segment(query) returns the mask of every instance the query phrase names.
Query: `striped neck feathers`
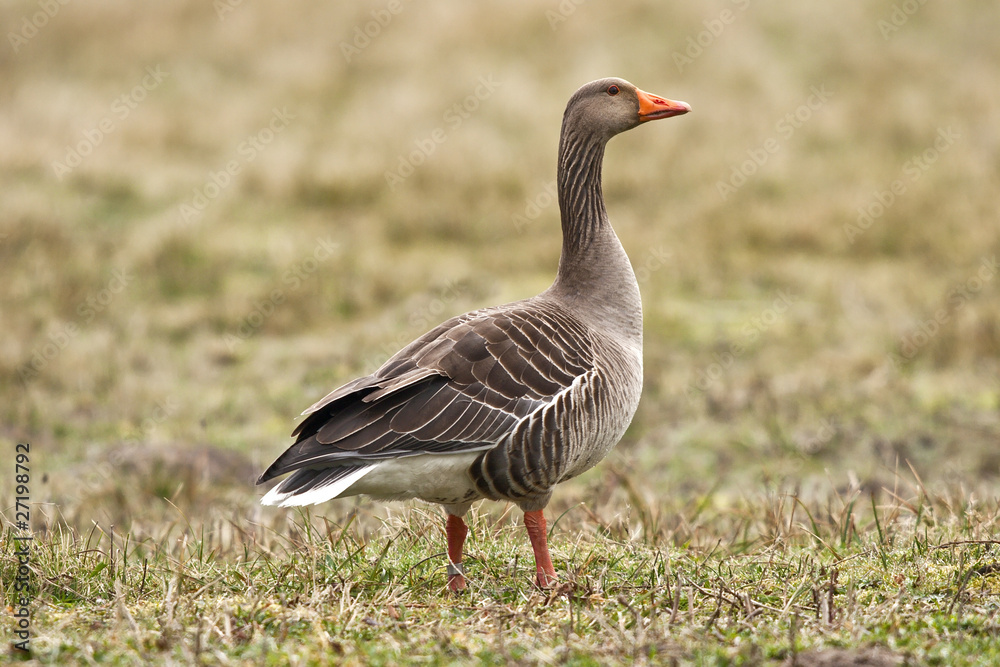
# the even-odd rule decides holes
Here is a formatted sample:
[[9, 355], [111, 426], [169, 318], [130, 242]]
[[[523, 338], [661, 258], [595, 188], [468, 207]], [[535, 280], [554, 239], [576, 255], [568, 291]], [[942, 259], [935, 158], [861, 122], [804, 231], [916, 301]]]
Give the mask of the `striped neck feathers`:
[[603, 320], [641, 338], [641, 303], [635, 276], [627, 255], [609, 222], [601, 186], [604, 152], [609, 137], [583, 128], [575, 129], [564, 121], [560, 142], [557, 179], [563, 238], [558, 274], [552, 290], [592, 312]]

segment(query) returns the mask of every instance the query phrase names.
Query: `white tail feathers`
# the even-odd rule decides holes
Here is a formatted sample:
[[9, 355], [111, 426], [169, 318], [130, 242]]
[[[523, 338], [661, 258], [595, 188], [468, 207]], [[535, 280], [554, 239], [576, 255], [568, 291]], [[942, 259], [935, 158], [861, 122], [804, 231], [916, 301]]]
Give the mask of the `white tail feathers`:
[[260, 501], [264, 505], [287, 507], [318, 504], [337, 497], [346, 491], [356, 482], [376, 467], [376, 464], [357, 469], [333, 482], [293, 492], [282, 492], [282, 488], [288, 480], [284, 481], [270, 490]]

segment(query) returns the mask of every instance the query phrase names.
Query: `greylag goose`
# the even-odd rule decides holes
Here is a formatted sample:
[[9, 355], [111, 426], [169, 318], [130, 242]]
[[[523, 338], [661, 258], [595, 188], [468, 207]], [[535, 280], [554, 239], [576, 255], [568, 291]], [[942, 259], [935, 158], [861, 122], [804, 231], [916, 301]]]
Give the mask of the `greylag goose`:
[[286, 473], [293, 473], [261, 498], [264, 505], [294, 506], [316, 504], [338, 497], [362, 494], [381, 500], [420, 499], [445, 506], [449, 588], [464, 590], [463, 547], [468, 530], [463, 518], [473, 502], [483, 498], [516, 503], [522, 511], [535, 558], [537, 586], [547, 587], [557, 580], [548, 549], [544, 511], [555, 485], [582, 473], [598, 463], [622, 437], [638, 405], [642, 384], [642, 314], [638, 284], [626, 253], [608, 220], [601, 188], [602, 159], [608, 139], [647, 121], [688, 113], [689, 105], [650, 94], [619, 78], [606, 78], [583, 85], [570, 99], [563, 117], [558, 158], [558, 191], [563, 239], [557, 276], [550, 288], [532, 298], [455, 316], [409, 344], [370, 375], [350, 381], [308, 408], [292, 436], [297, 440], [257, 479], [259, 484]]

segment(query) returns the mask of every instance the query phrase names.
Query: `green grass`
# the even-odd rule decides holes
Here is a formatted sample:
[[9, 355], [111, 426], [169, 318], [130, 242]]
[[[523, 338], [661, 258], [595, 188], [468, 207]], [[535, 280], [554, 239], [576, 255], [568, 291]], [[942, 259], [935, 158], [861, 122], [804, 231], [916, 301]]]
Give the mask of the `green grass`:
[[[33, 660], [39, 663], [383, 664], [837, 664], [834, 658], [933, 665], [999, 664], [996, 551], [1000, 466], [1000, 284], [992, 264], [1000, 249], [997, 111], [1000, 107], [1000, 8], [984, 2], [925, 3], [890, 32], [893, 4], [770, 6], [765, 3], [468, 3], [459, 7], [408, 2], [349, 63], [341, 50], [387, 3], [291, 3], [271, 8], [242, 3], [220, 17], [212, 3], [184, 2], [131, 8], [110, 2], [68, 3], [26, 42], [0, 54], [0, 323], [0, 449], [31, 442]], [[693, 113], [630, 131], [609, 144], [604, 171], [608, 212], [642, 280], [646, 337], [644, 398], [626, 438], [600, 467], [558, 489], [547, 512], [561, 588], [545, 594], [530, 587], [531, 554], [516, 509], [483, 504], [471, 516], [469, 595], [445, 594], [443, 525], [434, 508], [341, 500], [302, 514], [259, 507], [254, 478], [285, 447], [299, 411], [450, 315], [538, 293], [553, 277], [560, 245], [556, 206], [546, 203], [564, 103], [580, 83], [617, 74], [649, 91], [691, 103]], [[14, 470], [1, 471], [3, 600], [13, 605]], [[440, 127], [447, 136], [404, 182], [390, 187], [385, 176]], [[108, 117], [114, 125], [79, 165], [60, 178], [53, 167]], [[190, 221], [180, 214], [234, 160], [240, 172]], [[122, 117], [113, 105], [157, 66], [168, 74]], [[445, 113], [474, 94], [484, 76], [500, 83], [456, 126]], [[41, 6], [25, 0], [0, 8], [7, 30], [17, 34]], [[288, 125], [252, 154], [243, 143], [266, 128], [277, 107], [291, 115]], [[719, 186], [762, 150], [745, 183], [722, 198]], [[703, 52], [679, 68], [674, 54], [701, 38]], [[710, 40], [702, 34], [727, 9], [733, 18]], [[808, 106], [816, 89], [829, 91], [825, 102]], [[0, 622], [7, 641], [14, 608]], [[874, 217], [861, 229], [859, 208]]]
[[[637, 660], [660, 664], [760, 664], [795, 657], [808, 666], [817, 649], [835, 647], [847, 653], [878, 647], [885, 664], [987, 664], [996, 657], [999, 541], [985, 537], [1000, 517], [996, 501], [970, 506], [962, 495], [928, 496], [912, 478], [897, 479], [899, 490], [878, 500], [857, 489], [823, 502], [809, 502], [775, 489], [756, 492], [730, 505], [710, 495], [650, 506], [635, 498], [633, 480], [610, 473], [590, 482], [597, 497], [623, 486], [631, 491], [632, 502], [568, 507], [553, 527], [553, 556], [562, 580], [556, 589], [540, 592], [530, 583], [534, 565], [515, 512], [473, 513], [467, 554], [471, 589], [461, 597], [446, 592], [443, 524], [437, 512], [412, 507], [376, 519], [363, 505], [335, 520], [308, 513], [263, 513], [246, 499], [227, 506], [208, 481], [183, 480], [199, 488], [189, 507], [158, 498], [164, 517], [130, 533], [96, 525], [84, 531], [56, 522], [34, 545], [37, 596], [35, 657], [44, 663], [74, 660], [112, 664], [145, 662], [281, 664], [294, 656], [308, 664], [537, 664], [632, 664]], [[212, 498], [211, 519], [193, 521], [194, 504]], [[13, 529], [3, 534], [9, 548]]]

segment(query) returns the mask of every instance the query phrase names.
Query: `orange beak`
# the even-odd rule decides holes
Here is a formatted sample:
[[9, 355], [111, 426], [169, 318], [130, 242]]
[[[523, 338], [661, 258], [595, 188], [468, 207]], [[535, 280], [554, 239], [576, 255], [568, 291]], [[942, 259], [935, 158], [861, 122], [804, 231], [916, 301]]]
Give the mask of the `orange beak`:
[[669, 100], [646, 92], [636, 88], [636, 92], [639, 102], [639, 121], [642, 122], [685, 114], [691, 111], [691, 107], [686, 102]]

